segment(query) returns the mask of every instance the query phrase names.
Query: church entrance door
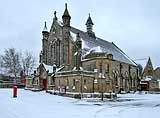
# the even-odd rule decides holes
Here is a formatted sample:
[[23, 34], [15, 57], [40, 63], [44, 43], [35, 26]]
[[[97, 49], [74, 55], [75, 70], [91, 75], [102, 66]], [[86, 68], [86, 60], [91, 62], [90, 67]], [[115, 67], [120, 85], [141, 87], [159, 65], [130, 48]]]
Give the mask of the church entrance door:
[[47, 80], [45, 79], [43, 79], [43, 89], [46, 90], [47, 88]]

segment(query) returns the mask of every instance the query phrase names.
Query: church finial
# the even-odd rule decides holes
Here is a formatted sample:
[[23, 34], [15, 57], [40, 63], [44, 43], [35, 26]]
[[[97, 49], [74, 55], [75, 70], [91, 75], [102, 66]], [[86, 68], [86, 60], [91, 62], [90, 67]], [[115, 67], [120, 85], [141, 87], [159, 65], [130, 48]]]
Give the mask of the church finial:
[[43, 38], [43, 39], [47, 39], [49, 35], [49, 33], [47, 29], [47, 25], [45, 20], [45, 24], [42, 32]]
[[71, 16], [70, 16], [67, 8], [67, 4], [65, 4], [65, 9], [64, 13], [62, 17], [64, 26], [70, 26], [70, 22]]
[[94, 25], [91, 18], [90, 14], [89, 12], [89, 16], [85, 25]]
[[57, 20], [56, 11], [54, 11], [54, 16], [55, 20]]
[[67, 7], [67, 2], [65, 5], [65, 10], [63, 15], [62, 18], [65, 17], [69, 17], [70, 19], [70, 17]]
[[45, 25], [43, 31], [47, 31], [48, 33], [46, 22], [45, 20]]

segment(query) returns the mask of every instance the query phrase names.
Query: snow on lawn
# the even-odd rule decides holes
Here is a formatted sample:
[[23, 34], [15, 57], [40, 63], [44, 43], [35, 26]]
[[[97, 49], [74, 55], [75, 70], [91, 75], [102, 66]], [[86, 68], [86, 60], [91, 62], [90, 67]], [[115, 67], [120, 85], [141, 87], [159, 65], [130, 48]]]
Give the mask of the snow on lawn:
[[118, 95], [118, 101], [98, 102], [88, 102], [81, 100], [80, 100], [64, 97], [53, 95], [43, 92], [33, 92], [26, 90], [18, 89], [18, 97], [13, 99], [12, 94], [12, 89], [0, 89], [0, 118], [97, 118], [138, 118], [138, 117], [142, 118], [159, 117], [160, 113], [160, 95], [156, 94], [128, 94]]

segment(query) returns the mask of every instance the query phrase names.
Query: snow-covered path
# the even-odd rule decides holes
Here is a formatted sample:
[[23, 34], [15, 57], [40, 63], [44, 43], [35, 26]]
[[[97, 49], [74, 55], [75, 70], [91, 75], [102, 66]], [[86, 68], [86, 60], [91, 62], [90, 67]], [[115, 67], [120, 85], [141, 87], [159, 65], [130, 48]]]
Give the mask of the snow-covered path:
[[103, 102], [99, 103], [82, 101], [80, 100], [64, 97], [52, 95], [48, 94], [44, 92], [33, 92], [26, 90], [19, 89], [18, 92], [18, 97], [13, 99], [12, 94], [12, 89], [0, 89], [0, 118], [138, 118], [136, 117], [144, 118], [159, 117], [160, 115], [160, 95], [143, 94], [143, 95], [136, 94], [120, 95], [118, 96], [120, 97], [118, 102]]

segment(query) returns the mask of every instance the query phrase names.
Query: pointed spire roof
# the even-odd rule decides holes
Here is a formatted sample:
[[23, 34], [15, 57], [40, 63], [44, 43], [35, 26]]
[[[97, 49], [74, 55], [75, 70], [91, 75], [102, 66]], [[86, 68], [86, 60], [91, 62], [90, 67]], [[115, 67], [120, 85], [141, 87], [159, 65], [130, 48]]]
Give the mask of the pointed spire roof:
[[44, 31], [47, 32], [48, 32], [47, 25], [46, 26], [46, 22], [45, 20], [45, 25], [43, 29], [43, 33]]
[[153, 64], [152, 66], [151, 58], [149, 57], [146, 67], [148, 66], [153, 69]]
[[62, 18], [64, 17], [68, 17], [71, 18], [71, 16], [69, 14], [67, 7], [67, 2], [65, 5], [65, 10], [63, 15]]
[[153, 76], [153, 67], [150, 57], [149, 58], [143, 72], [143, 76]]
[[89, 15], [89, 16], [85, 25], [92, 24], [90, 25], [94, 25], [90, 16], [90, 12]]

